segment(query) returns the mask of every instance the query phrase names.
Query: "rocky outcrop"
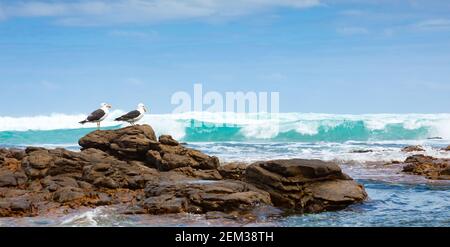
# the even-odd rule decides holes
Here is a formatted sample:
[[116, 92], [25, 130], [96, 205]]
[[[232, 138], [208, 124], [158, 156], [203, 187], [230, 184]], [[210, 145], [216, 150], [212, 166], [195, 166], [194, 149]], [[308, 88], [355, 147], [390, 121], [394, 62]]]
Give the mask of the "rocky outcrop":
[[422, 152], [426, 150], [421, 146], [419, 145], [415, 145], [413, 146], [408, 146], [403, 148], [402, 151], [403, 152]]
[[446, 151], [450, 151], [450, 145], [448, 146], [442, 150]]
[[243, 214], [248, 214], [261, 205], [275, 206], [300, 212], [316, 212], [339, 209], [351, 204], [362, 201], [366, 196], [364, 189], [343, 173], [336, 164], [302, 160], [264, 162], [251, 165], [236, 163], [220, 166], [218, 158], [184, 146], [170, 136], [164, 135], [157, 139], [152, 128], [146, 124], [115, 130], [95, 131], [80, 139], [81, 151], [75, 152], [62, 149], [47, 149], [36, 147], [30, 147], [25, 150], [10, 150], [0, 149], [0, 217], [33, 216], [58, 210], [68, 211], [82, 207], [95, 207], [107, 205], [122, 205], [126, 210], [122, 213], [133, 214], [152, 214], [189, 213], [216, 215], [231, 215], [238, 217]]
[[423, 155], [414, 155], [409, 157], [404, 161], [405, 165], [403, 169], [403, 172], [411, 174], [424, 176], [429, 179], [438, 180], [450, 180], [450, 159], [441, 159]]
[[216, 169], [219, 167], [219, 161], [217, 157], [211, 157], [196, 150], [190, 149], [185, 147], [168, 135], [161, 136], [158, 141], [152, 128], [146, 124], [139, 126], [135, 126], [113, 131], [95, 131], [80, 139], [79, 143], [83, 150], [91, 148], [101, 150], [122, 160], [136, 160], [143, 161], [148, 166], [156, 168], [162, 171], [168, 171], [179, 168], [188, 167], [205, 170]]
[[218, 168], [219, 173], [226, 179], [243, 180], [245, 177], [245, 172], [248, 166], [248, 164], [242, 163], [228, 163]]
[[161, 177], [161, 181], [153, 181], [147, 184], [145, 191], [146, 199], [142, 202], [142, 206], [149, 214], [176, 213], [186, 212], [200, 214], [211, 212], [231, 212], [240, 211], [244, 212], [252, 209], [261, 204], [270, 205], [271, 201], [268, 193], [260, 190], [253, 186], [240, 181], [226, 180], [208, 182], [184, 178], [172, 179], [167, 179], [167, 177]]
[[263, 162], [259, 162], [251, 165], [246, 172], [246, 180], [261, 189], [270, 193], [272, 202], [276, 206], [281, 207], [302, 213], [314, 213], [331, 210], [336, 210], [344, 208], [352, 204], [362, 202], [367, 198], [367, 194], [362, 186], [357, 183], [341, 171], [340, 167], [336, 164], [331, 162], [325, 162], [318, 160], [309, 160], [296, 159], [292, 160], [279, 160]]

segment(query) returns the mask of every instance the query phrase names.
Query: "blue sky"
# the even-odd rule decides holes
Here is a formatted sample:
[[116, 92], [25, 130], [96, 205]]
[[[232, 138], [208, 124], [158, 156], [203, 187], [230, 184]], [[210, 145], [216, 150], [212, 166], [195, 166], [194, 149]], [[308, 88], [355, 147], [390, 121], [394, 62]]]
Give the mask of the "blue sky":
[[449, 112], [450, 100], [450, 1], [418, 0], [360, 0], [247, 0], [237, 1], [201, 0], [95, 0], [49, 1], [41, 0], [19, 1], [0, 0], [0, 116], [19, 116], [55, 113], [86, 113], [102, 102], [111, 102], [116, 108], [130, 109], [140, 102], [146, 103], [154, 113], [170, 113], [175, 107], [170, 104], [171, 95], [177, 91], [193, 92], [193, 83], [202, 83], [205, 91], [279, 91], [282, 112], [358, 113], [430, 113]]

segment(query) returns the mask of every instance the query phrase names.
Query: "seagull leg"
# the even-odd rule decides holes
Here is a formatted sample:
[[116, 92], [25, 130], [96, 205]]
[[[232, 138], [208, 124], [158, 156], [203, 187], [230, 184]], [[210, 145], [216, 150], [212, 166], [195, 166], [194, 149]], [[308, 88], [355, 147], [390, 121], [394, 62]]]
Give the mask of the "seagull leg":
[[97, 122], [97, 130], [100, 130], [100, 122]]

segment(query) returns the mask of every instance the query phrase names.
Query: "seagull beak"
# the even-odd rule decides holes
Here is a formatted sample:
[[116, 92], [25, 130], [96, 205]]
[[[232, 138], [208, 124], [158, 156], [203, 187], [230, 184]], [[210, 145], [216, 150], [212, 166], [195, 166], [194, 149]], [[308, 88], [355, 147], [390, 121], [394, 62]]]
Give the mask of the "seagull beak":
[[144, 111], [147, 112], [148, 112], [148, 111], [147, 107], [144, 107]]

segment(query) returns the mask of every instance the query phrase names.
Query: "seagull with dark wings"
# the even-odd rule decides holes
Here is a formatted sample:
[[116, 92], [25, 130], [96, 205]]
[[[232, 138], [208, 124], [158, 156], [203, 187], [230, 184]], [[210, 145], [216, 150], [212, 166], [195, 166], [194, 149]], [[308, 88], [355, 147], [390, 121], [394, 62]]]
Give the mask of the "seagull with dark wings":
[[140, 103], [137, 109], [126, 114], [120, 117], [115, 119], [115, 121], [121, 121], [130, 123], [131, 125], [135, 125], [135, 123], [142, 119], [147, 111], [148, 111], [144, 104]]
[[95, 123], [97, 124], [97, 128], [100, 129], [101, 122], [105, 120], [109, 114], [109, 110], [113, 107], [111, 105], [106, 103], [102, 103], [101, 106], [101, 108], [93, 112], [84, 120], [78, 123], [85, 125], [83, 124], [90, 123]]

